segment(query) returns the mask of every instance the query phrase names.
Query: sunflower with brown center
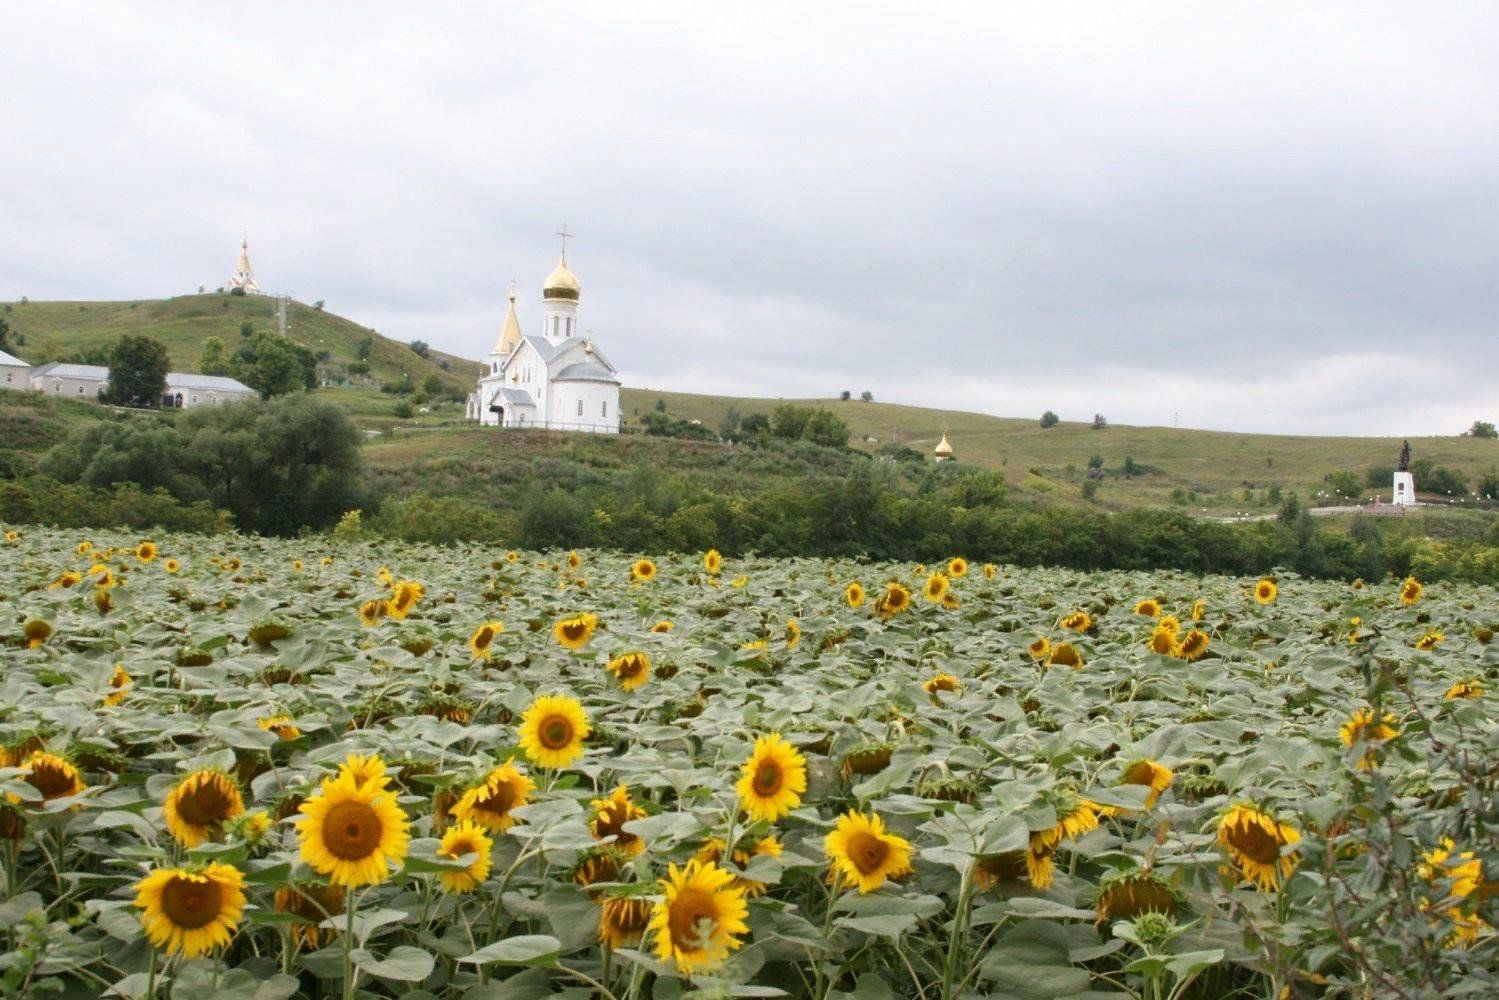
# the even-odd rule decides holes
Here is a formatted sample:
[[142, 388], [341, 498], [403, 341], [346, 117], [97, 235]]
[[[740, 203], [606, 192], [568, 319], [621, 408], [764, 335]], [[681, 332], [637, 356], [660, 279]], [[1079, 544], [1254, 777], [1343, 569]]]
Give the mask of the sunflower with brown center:
[[1131, 920], [1145, 913], [1151, 912], [1174, 916], [1182, 907], [1182, 899], [1175, 889], [1155, 876], [1150, 870], [1135, 868], [1114, 872], [1104, 877], [1101, 882], [1096, 904], [1097, 923], [1102, 924], [1110, 921]]
[[472, 891], [487, 879], [491, 870], [493, 842], [480, 826], [471, 822], [459, 822], [449, 827], [443, 835], [436, 853], [441, 858], [456, 861], [470, 855], [475, 855], [474, 860], [460, 870], [444, 870], [439, 873], [439, 880], [447, 892], [458, 894]]
[[1480, 680], [1476, 677], [1456, 682], [1449, 687], [1444, 694], [1444, 699], [1449, 700], [1470, 699], [1478, 699], [1482, 697], [1485, 690]]
[[911, 591], [905, 586], [898, 582], [892, 582], [887, 585], [884, 595], [874, 604], [874, 609], [881, 618], [888, 619], [908, 610], [911, 605]]
[[1051, 649], [1051, 642], [1047, 637], [1039, 636], [1028, 645], [1027, 650], [1028, 654], [1033, 658], [1037, 660], [1044, 660], [1049, 656]]
[[1086, 611], [1077, 611], [1061, 618], [1058, 622], [1059, 627], [1083, 634], [1091, 632], [1094, 627], [1094, 621]]
[[1217, 841], [1226, 851], [1244, 878], [1254, 882], [1261, 891], [1270, 891], [1277, 888], [1293, 871], [1296, 865], [1294, 852], [1285, 850], [1300, 841], [1300, 834], [1292, 827], [1279, 821], [1270, 813], [1253, 804], [1240, 803], [1232, 805], [1222, 816], [1217, 827]]
[[1067, 666], [1079, 671], [1084, 665], [1084, 660], [1080, 652], [1073, 644], [1064, 641], [1056, 643], [1052, 646], [1046, 662], [1049, 666], [1056, 665]]
[[185, 848], [194, 849], [207, 840], [217, 838], [225, 824], [244, 812], [244, 803], [239, 787], [230, 776], [216, 769], [202, 769], [189, 774], [176, 784], [168, 795], [163, 807], [163, 816], [169, 832]]
[[1207, 653], [1210, 645], [1210, 635], [1198, 629], [1192, 629], [1174, 645], [1171, 652], [1176, 657], [1190, 662], [1198, 660]]
[[[35, 750], [14, 765], [23, 770], [22, 779], [41, 795], [44, 803], [57, 799], [79, 794], [87, 788], [79, 770], [62, 756], [41, 750]], [[21, 803], [19, 797], [7, 792], [7, 796], [12, 803]]]
[[1275, 582], [1268, 578], [1263, 578], [1256, 583], [1253, 591], [1253, 595], [1256, 602], [1262, 605], [1267, 605], [1275, 603], [1278, 597], [1278, 588]]
[[867, 594], [863, 586], [859, 581], [854, 580], [845, 587], [844, 594], [845, 602], [849, 608], [854, 609], [862, 607], [867, 599]]
[[424, 588], [419, 582], [406, 580], [395, 584], [392, 596], [387, 603], [387, 613], [393, 620], [404, 620], [420, 601], [424, 594]]
[[568, 767], [584, 754], [583, 743], [591, 730], [586, 714], [578, 701], [565, 695], [545, 695], [537, 698], [523, 714], [519, 725], [519, 745], [528, 758], [539, 766], [555, 769]]
[[1413, 576], [1408, 576], [1402, 583], [1399, 593], [1399, 601], [1404, 606], [1411, 606], [1419, 602], [1424, 594], [1424, 586]]
[[287, 715], [276, 715], [257, 719], [257, 725], [264, 731], [272, 732], [283, 741], [294, 741], [302, 735], [300, 730], [295, 724], [293, 718]]
[[1148, 598], [1138, 602], [1133, 609], [1133, 614], [1153, 618], [1159, 617], [1162, 609], [1159, 601], [1153, 598]]
[[362, 625], [369, 627], [376, 626], [385, 615], [387, 607], [385, 599], [372, 599], [362, 603], [359, 608], [359, 617]]
[[333, 941], [338, 932], [331, 928], [319, 928], [319, 924], [326, 920], [343, 914], [345, 910], [345, 891], [342, 887], [308, 881], [294, 883], [277, 889], [274, 895], [274, 912], [293, 915], [302, 919], [289, 926], [294, 943], [314, 949]]
[[887, 832], [880, 816], [874, 813], [866, 814], [851, 810], [839, 817], [833, 831], [825, 838], [824, 847], [834, 871], [858, 887], [860, 894], [875, 892], [888, 879], [910, 873], [911, 844], [903, 838]]
[[693, 859], [683, 869], [674, 864], [669, 865], [668, 876], [660, 881], [664, 899], [654, 905], [648, 929], [652, 933], [656, 955], [662, 962], [672, 962], [680, 973], [687, 975], [716, 966], [743, 944], [739, 936], [749, 933], [746, 920], [748, 908], [743, 891], [732, 886], [733, 876], [713, 863], [703, 864]]
[[960, 578], [966, 576], [969, 570], [969, 565], [966, 559], [959, 557], [954, 557], [949, 562], [947, 568], [947, 574], [953, 578]]
[[503, 623], [496, 621], [487, 621], [477, 627], [468, 642], [468, 648], [474, 659], [485, 659], [489, 656], [496, 637], [506, 631]]
[[723, 561], [721, 554], [715, 549], [709, 549], [703, 557], [703, 565], [704, 569], [708, 574], [717, 576], [721, 571]]
[[337, 778], [324, 780], [316, 793], [301, 804], [296, 824], [299, 830], [301, 859], [335, 885], [356, 886], [379, 883], [389, 877], [392, 865], [401, 863], [407, 853], [409, 838], [407, 817], [383, 782], [356, 783], [353, 774], [341, 773]]
[[674, 623], [669, 620], [661, 620], [651, 626], [650, 631], [657, 634], [666, 634], [671, 632], [674, 627]]
[[593, 817], [590, 822], [590, 829], [595, 839], [602, 840], [613, 837], [613, 843], [625, 856], [633, 858], [644, 852], [645, 844], [638, 836], [622, 830], [626, 823], [647, 817], [647, 813], [631, 800], [627, 786], [621, 783], [609, 797], [592, 801]]
[[939, 572], [930, 575], [925, 582], [922, 592], [924, 599], [930, 603], [941, 603], [948, 593], [950, 582], [948, 576]]
[[125, 669], [123, 663], [116, 663], [113, 671], [109, 680], [110, 693], [105, 696], [104, 705], [114, 706], [123, 703], [133, 679]]
[[553, 625], [553, 636], [560, 645], [567, 649], [575, 651], [583, 649], [590, 642], [598, 623], [597, 617], [589, 612], [573, 617], [560, 620]]
[[651, 581], [657, 574], [657, 566], [650, 558], [642, 558], [637, 560], [632, 564], [630, 573], [632, 581], [641, 583]]
[[742, 767], [736, 787], [741, 807], [754, 819], [774, 823], [800, 805], [802, 795], [807, 789], [806, 759], [777, 732], [758, 737], [749, 758]]
[[1416, 649], [1422, 651], [1430, 651], [1436, 648], [1445, 640], [1445, 634], [1436, 629], [1428, 629], [1415, 644]]
[[503, 832], [516, 822], [512, 812], [516, 807], [526, 804], [535, 789], [535, 782], [519, 771], [512, 760], [489, 772], [479, 784], [466, 790], [452, 807], [451, 814], [455, 820], [473, 822], [492, 832]]
[[137, 883], [134, 905], [144, 911], [141, 915], [142, 926], [152, 945], [168, 953], [192, 959], [227, 945], [242, 917], [246, 899], [243, 889], [243, 875], [230, 864], [213, 863], [197, 870], [170, 868], [154, 870]]
[[53, 633], [53, 627], [49, 622], [38, 618], [30, 618], [23, 625], [22, 633], [28, 649], [40, 648]]
[[606, 669], [615, 675], [624, 691], [632, 691], [644, 685], [649, 678], [651, 662], [648, 654], [640, 651], [625, 652], [606, 664]]
[[605, 896], [600, 903], [599, 928], [599, 942], [610, 948], [635, 947], [640, 943], [650, 922], [652, 910], [651, 902], [639, 896]]
[[1157, 626], [1152, 631], [1151, 635], [1147, 642], [1147, 646], [1152, 652], [1162, 655], [1170, 655], [1176, 645], [1176, 634], [1170, 630]]
[[158, 555], [158, 549], [155, 543], [149, 540], [144, 540], [138, 544], [135, 553], [138, 560], [143, 563], [149, 563], [155, 560]]

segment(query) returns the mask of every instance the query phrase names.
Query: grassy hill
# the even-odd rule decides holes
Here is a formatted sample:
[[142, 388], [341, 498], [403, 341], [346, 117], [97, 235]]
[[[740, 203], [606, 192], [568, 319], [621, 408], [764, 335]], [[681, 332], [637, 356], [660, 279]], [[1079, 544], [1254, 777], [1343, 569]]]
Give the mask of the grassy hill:
[[[0, 309], [13, 332], [25, 339], [13, 352], [34, 365], [111, 345], [122, 334], [148, 335], [166, 345], [174, 370], [195, 371], [204, 340], [215, 336], [232, 352], [246, 323], [255, 331], [276, 331], [276, 298], [213, 293], [164, 299], [110, 302], [87, 301], [13, 302], [0, 304]], [[466, 392], [483, 368], [479, 363], [433, 350], [426, 359], [401, 344], [343, 317], [296, 302], [288, 302], [288, 338], [318, 355], [327, 352], [326, 373], [335, 378], [349, 377], [352, 384], [377, 386], [407, 373], [418, 384], [434, 373]], [[357, 361], [356, 346], [367, 337], [372, 341], [368, 376], [348, 376], [346, 365]]]
[[[731, 408], [741, 416], [768, 412], [785, 402], [827, 408], [851, 427], [854, 446], [873, 451], [888, 443], [903, 444], [928, 456], [946, 429], [959, 461], [1003, 471], [1009, 484], [1062, 498], [1080, 500], [1089, 461], [1095, 455], [1103, 459], [1106, 475], [1098, 487], [1096, 501], [1112, 508], [1178, 501], [1217, 512], [1270, 506], [1265, 494], [1273, 486], [1309, 497], [1330, 489], [1323, 477], [1337, 470], [1351, 470], [1362, 481], [1368, 468], [1394, 468], [1402, 439], [1273, 435], [1117, 425], [1094, 431], [1088, 423], [1066, 422], [1043, 430], [1036, 419], [1002, 418], [981, 414], [860, 401], [752, 399], [625, 389], [621, 401], [623, 415], [634, 421], [663, 401], [669, 413], [718, 431]], [[1411, 438], [1413, 456], [1456, 471], [1474, 488], [1481, 476], [1499, 468], [1499, 441], [1454, 436]], [[1127, 479], [1120, 473], [1127, 456], [1146, 472]], [[1390, 490], [1387, 478], [1378, 492], [1387, 498]]]

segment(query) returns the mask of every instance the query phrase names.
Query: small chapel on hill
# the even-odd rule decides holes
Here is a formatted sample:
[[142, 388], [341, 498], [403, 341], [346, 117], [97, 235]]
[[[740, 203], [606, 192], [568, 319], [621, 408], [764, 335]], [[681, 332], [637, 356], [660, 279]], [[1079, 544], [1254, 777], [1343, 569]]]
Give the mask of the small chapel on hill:
[[567, 263], [565, 239], [559, 263], [543, 283], [541, 335], [524, 334], [517, 316], [515, 291], [512, 283], [507, 314], [495, 344], [485, 360], [486, 369], [468, 403], [468, 418], [482, 425], [512, 428], [534, 428], [600, 433], [619, 433], [619, 382], [616, 370], [578, 326], [578, 313], [581, 285]]

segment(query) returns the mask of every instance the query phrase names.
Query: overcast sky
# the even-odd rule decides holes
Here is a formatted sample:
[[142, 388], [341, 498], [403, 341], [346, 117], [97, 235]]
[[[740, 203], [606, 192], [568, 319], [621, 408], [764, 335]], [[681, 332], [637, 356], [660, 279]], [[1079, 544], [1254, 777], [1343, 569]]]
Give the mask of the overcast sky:
[[776, 397], [870, 390], [881, 400], [1030, 417], [1049, 407], [1068, 419], [1171, 425], [1299, 433], [1451, 435], [1499, 409], [1499, 6], [1420, 3], [774, 4], [756, 3], [351, 4], [335, 12], [304, 4], [33, 4], [0, 11], [5, 71], [0, 107], [0, 299], [155, 298], [223, 284], [247, 233], [258, 281], [404, 339], [480, 359], [496, 339], [512, 277], [525, 329], [540, 332], [540, 283], [556, 262], [560, 223], [575, 232], [568, 258], [583, 285], [580, 318], [630, 386]]

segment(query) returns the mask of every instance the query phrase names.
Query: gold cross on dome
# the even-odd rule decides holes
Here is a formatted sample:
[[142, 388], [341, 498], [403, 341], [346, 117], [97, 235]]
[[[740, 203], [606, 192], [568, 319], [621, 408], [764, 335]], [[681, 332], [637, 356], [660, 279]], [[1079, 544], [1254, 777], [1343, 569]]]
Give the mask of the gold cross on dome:
[[561, 238], [562, 244], [562, 252], [565, 257], [566, 245], [567, 240], [574, 235], [568, 231], [565, 222], [555, 234]]

